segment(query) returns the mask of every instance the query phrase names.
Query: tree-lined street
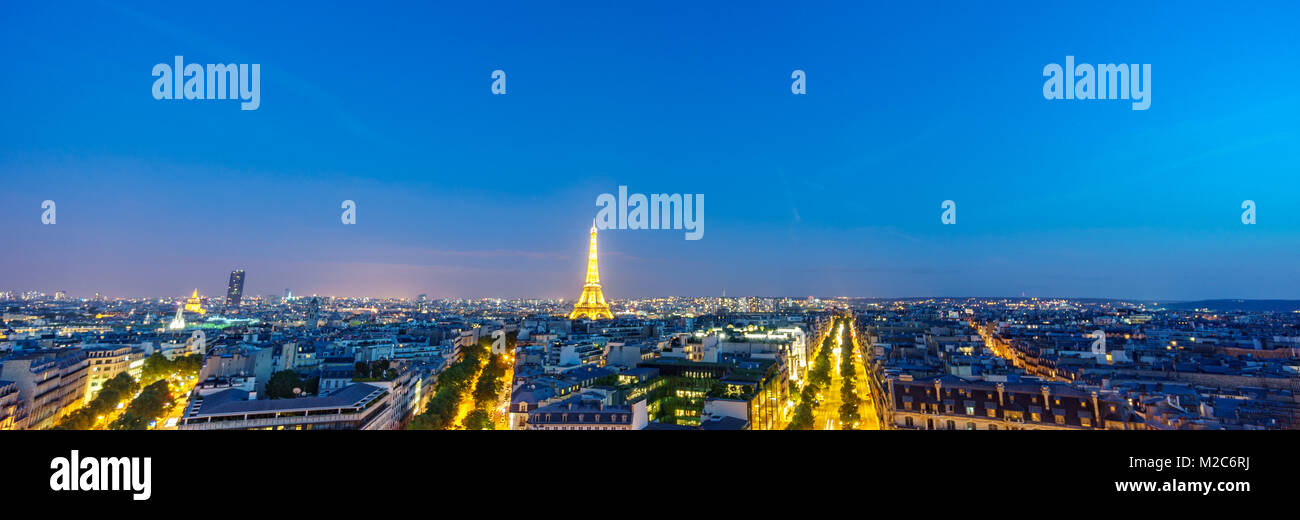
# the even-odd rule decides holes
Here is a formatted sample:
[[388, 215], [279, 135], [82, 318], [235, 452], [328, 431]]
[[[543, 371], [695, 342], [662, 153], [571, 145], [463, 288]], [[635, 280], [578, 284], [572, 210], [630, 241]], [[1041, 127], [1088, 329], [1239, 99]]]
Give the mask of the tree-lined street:
[[829, 333], [822, 338], [813, 357], [812, 368], [800, 394], [801, 401], [789, 428], [825, 430], [846, 429], [879, 429], [866, 378], [868, 377], [863, 361], [864, 351], [858, 342], [853, 317], [849, 315], [834, 318]]

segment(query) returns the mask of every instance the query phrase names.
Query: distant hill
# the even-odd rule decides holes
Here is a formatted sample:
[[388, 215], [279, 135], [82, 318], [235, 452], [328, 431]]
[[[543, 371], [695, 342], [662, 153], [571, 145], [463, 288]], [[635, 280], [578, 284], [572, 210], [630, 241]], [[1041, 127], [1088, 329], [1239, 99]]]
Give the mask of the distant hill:
[[1255, 300], [1222, 299], [1218, 300], [1209, 300], [1169, 303], [1162, 305], [1170, 310], [1187, 310], [1204, 308], [1220, 312], [1244, 311], [1249, 312], [1292, 312], [1300, 309], [1300, 300]]

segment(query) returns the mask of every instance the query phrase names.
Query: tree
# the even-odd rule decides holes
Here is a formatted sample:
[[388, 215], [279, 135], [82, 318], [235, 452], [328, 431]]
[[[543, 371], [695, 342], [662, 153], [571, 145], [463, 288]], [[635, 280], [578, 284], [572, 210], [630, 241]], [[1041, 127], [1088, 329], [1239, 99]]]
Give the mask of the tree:
[[488, 412], [480, 409], [470, 412], [466, 417], [464, 421], [465, 428], [469, 430], [488, 430], [495, 429]]
[[856, 403], [845, 402], [839, 409], [841, 421], [846, 429], [851, 429], [851, 425], [859, 419], [859, 416]]
[[116, 407], [118, 403], [132, 396], [139, 387], [135, 380], [130, 377], [125, 371], [105, 382], [98, 394], [90, 403], [65, 417], [51, 429], [68, 430], [84, 430], [91, 429], [99, 416], [110, 412]]
[[200, 354], [191, 354], [179, 357], [172, 361], [172, 370], [182, 377], [197, 376], [202, 366], [202, 360], [203, 356]]
[[819, 387], [813, 383], [805, 386], [801, 393], [801, 403], [806, 403], [810, 405], [815, 404], [817, 394], [819, 391]]
[[293, 392], [295, 388], [302, 390], [306, 386], [300, 376], [293, 370], [276, 371], [267, 382], [265, 392], [267, 397], [271, 399], [296, 398], [299, 394]]
[[149, 423], [161, 417], [165, 411], [165, 405], [170, 399], [170, 392], [167, 381], [159, 380], [145, 387], [141, 392], [127, 407], [123, 414], [109, 426], [110, 429], [119, 430], [140, 430], [147, 429]]
[[121, 398], [132, 394], [139, 388], [139, 384], [126, 372], [122, 372], [105, 382], [98, 397], [108, 396], [112, 397], [109, 404], [115, 406]]
[[803, 403], [798, 406], [790, 424], [785, 428], [788, 430], [809, 430], [813, 428], [814, 418], [811, 405], [810, 403]]
[[471, 383], [484, 372], [484, 357], [490, 355], [490, 337], [487, 342], [480, 341], [477, 348], [462, 348], [462, 358], [439, 374], [434, 395], [429, 400], [425, 407], [425, 411], [415, 417], [408, 426], [409, 429], [429, 429], [440, 430], [450, 428], [460, 408], [461, 402], [466, 396], [466, 392], [471, 390]]
[[412, 421], [408, 424], [407, 429], [416, 430], [437, 430], [443, 428], [437, 427], [441, 417], [426, 413], [422, 413], [414, 417]]
[[156, 352], [146, 358], [141, 371], [141, 383], [147, 385], [164, 378], [170, 375], [173, 371], [172, 362], [160, 353]]
[[473, 396], [477, 408], [488, 408], [495, 402], [496, 398], [504, 388], [505, 384], [503, 380], [506, 369], [505, 365], [500, 355], [492, 355], [491, 360], [480, 374]]
[[433, 397], [431, 397], [426, 405], [426, 410], [415, 417], [408, 427], [412, 429], [429, 430], [444, 430], [451, 426], [451, 422], [454, 418], [458, 409], [461, 394], [452, 390], [451, 386], [444, 386], [440, 384]]
[[120, 417], [107, 427], [112, 430], [147, 430], [149, 419], [137, 414], [123, 413]]

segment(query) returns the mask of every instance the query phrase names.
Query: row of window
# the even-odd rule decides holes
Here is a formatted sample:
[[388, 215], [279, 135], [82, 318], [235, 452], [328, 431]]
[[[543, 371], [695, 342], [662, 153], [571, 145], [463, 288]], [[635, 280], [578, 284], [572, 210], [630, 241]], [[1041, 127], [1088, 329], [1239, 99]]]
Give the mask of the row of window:
[[[904, 425], [908, 428], [915, 428], [914, 419], [909, 416], [904, 418]], [[957, 429], [955, 420], [946, 420], [946, 429], [951, 430]], [[1080, 425], [1084, 427], [1091, 427], [1091, 419], [1080, 417]], [[1017, 412], [1015, 417], [1008, 416], [1008, 420], [1012, 422], [1024, 422], [1022, 417]], [[1056, 425], [1065, 425], [1064, 416], [1055, 416], [1054, 421]], [[965, 430], [973, 430], [977, 429], [975, 422], [965, 422]], [[1031, 418], [1031, 422], [1042, 422], [1040, 414], [1034, 413]], [[997, 430], [998, 428], [996, 424], [989, 424], [988, 430]], [[927, 421], [928, 428], [933, 428], [933, 422]], [[1016, 429], [1014, 426], [1008, 429]], [[994, 417], [991, 413], [989, 417]]]
[[[628, 418], [628, 414], [625, 413], [621, 414], [574, 414], [574, 422], [605, 422], [618, 423], [627, 422]], [[559, 416], [559, 422], [569, 422], [569, 413], [545, 413], [543, 414], [535, 414], [530, 419], [531, 422], [552, 422], [555, 416]], [[603, 420], [606, 416], [610, 419], [607, 421]]]
[[[958, 390], [950, 389], [945, 391], [941, 392], [944, 397], [955, 397], [959, 396], [970, 399], [975, 392], [968, 389], [964, 389]], [[1018, 394], [1012, 393], [1008, 393], [1004, 395], [1009, 402], [1014, 403]], [[1039, 403], [1038, 394], [1030, 394], [1030, 402], [1034, 404]], [[986, 399], [992, 401], [995, 396], [993, 392], [978, 392], [985, 394]], [[913, 387], [909, 386], [903, 386], [903, 393], [911, 393]], [[934, 391], [927, 387], [925, 391], [926, 396], [934, 396]], [[1062, 399], [1058, 397], [1053, 400], [1054, 404], [1058, 406], [1062, 405]], [[1081, 407], [1086, 408], [1089, 403], [1085, 400], [1079, 401]]]
[[[1024, 422], [1024, 412], [1014, 411], [1005, 411], [1006, 420], [1017, 422]], [[917, 410], [924, 413], [938, 413], [937, 405], [921, 403]], [[1053, 422], [1059, 425], [1064, 425], [1066, 417], [1063, 412], [1052, 414]], [[1029, 412], [1030, 422], [1043, 422], [1043, 414], [1039, 412]], [[985, 413], [988, 418], [997, 418], [997, 410], [993, 408], [986, 408]], [[975, 406], [965, 406], [965, 415], [973, 416], [977, 415]], [[951, 414], [957, 413], [955, 405], [945, 405], [946, 413]], [[904, 402], [904, 410], [913, 411], [912, 402]], [[1081, 423], [1085, 426], [1089, 425], [1090, 419], [1086, 417], [1080, 417]]]
[[545, 430], [607, 430], [626, 429], [626, 426], [533, 426], [532, 429]]

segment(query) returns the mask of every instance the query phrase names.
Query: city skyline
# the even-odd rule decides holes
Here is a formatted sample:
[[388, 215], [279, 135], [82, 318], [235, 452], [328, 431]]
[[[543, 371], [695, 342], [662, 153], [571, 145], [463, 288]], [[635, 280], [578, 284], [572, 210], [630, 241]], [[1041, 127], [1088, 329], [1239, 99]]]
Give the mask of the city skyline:
[[[938, 492], [973, 497], [950, 511], [1079, 509], [1094, 514], [1287, 504], [1296, 456], [1269, 431], [1300, 430], [1300, 37], [1300, 1], [1253, 2], [877, 1], [440, 2], [75, 0], [0, 4], [0, 437], [5, 439], [0, 502], [58, 512], [247, 510], [259, 503], [336, 510], [344, 504], [391, 516], [483, 507], [512, 512], [563, 497], [574, 479], [501, 479], [592, 453], [591, 432], [701, 432], [596, 456], [625, 476], [575, 501], [605, 511], [666, 497], [668, 516], [748, 506], [771, 513], [769, 483], [805, 474], [830, 486], [798, 486], [786, 501], [802, 505], [823, 497], [867, 511], [934, 504], [936, 478], [956, 481]], [[341, 452], [340, 438], [388, 431], [377, 450]], [[247, 430], [294, 437], [289, 443], [233, 439]], [[1068, 443], [1045, 432], [1104, 432]], [[959, 455], [933, 435], [969, 438]], [[237, 473], [214, 487], [204, 475], [227, 468]], [[817, 478], [832, 465], [856, 474]], [[778, 443], [783, 434], [821, 442]]]
[[230, 429], [601, 430], [1133, 430], [1293, 428], [1297, 419], [1294, 396], [1300, 309], [1248, 304], [1224, 307], [1087, 300], [995, 298], [859, 299], [677, 298], [631, 301], [612, 316], [600, 304], [541, 301], [387, 301], [302, 297], [297, 302], [253, 301], [234, 315], [205, 307], [196, 293], [181, 305], [155, 300], [74, 302], [0, 294], [7, 311], [0, 333], [0, 429], [226, 430]]
[[[1103, 301], [1154, 304], [1180, 304], [1206, 302], [1300, 303], [1300, 298], [1247, 298], [1225, 297], [1185, 299], [1163, 298], [1141, 298], [1105, 296], [1043, 295], [1011, 295], [933, 294], [893, 295], [838, 294], [773, 294], [751, 293], [727, 294], [668, 294], [664, 293], [606, 298], [611, 305], [623, 302], [671, 298], [724, 299], [780, 299], [799, 300], [810, 298], [821, 300], [887, 300], [891, 301], [980, 299], [985, 300], [1042, 300]], [[395, 300], [416, 302], [423, 300], [431, 301], [478, 300], [576, 302], [580, 298], [542, 296], [462, 295], [440, 296], [427, 293], [386, 295], [348, 294], [321, 292], [307, 292], [295, 295], [294, 299], [303, 300], [318, 297], [349, 299]], [[77, 294], [62, 290], [51, 291], [37, 288], [25, 289], [5, 289], [0, 289], [0, 294], [12, 294], [16, 299], [26, 294], [43, 296], [50, 299], [93, 300], [97, 297], [104, 300], [183, 300], [192, 298], [191, 294], [174, 295], [170, 294], [118, 295], [92, 291], [84, 294]], [[207, 300], [209, 305], [225, 307], [224, 296], [197, 287], [198, 298]], [[263, 301], [269, 299], [283, 299], [283, 295], [272, 292], [247, 293], [244, 300]]]

